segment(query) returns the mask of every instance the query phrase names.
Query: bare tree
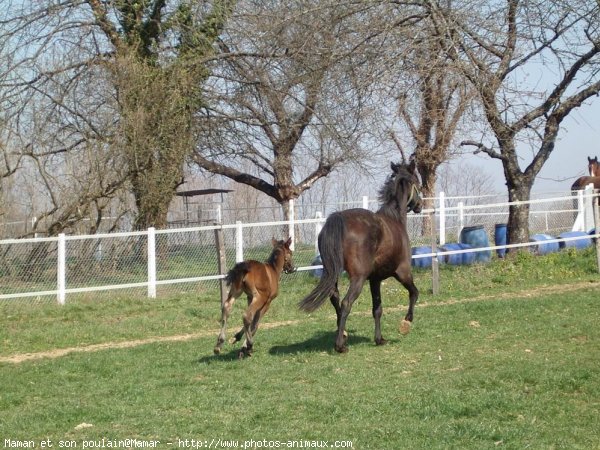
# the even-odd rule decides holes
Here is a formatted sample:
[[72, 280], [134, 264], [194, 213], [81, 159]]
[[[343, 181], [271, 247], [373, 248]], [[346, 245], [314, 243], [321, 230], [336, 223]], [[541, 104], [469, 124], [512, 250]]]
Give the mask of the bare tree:
[[[444, 2], [428, 1], [427, 5], [439, 33], [445, 40], [447, 54], [476, 90], [485, 116], [496, 141], [496, 146], [473, 140], [462, 142], [502, 162], [510, 202], [529, 201], [531, 189], [537, 175], [554, 150], [556, 138], [565, 117], [600, 91], [600, 3], [585, 1], [532, 1], [506, 0], [505, 4], [464, 2], [450, 7]], [[517, 203], [509, 208], [508, 239], [512, 243], [529, 241], [529, 205]], [[541, 72], [533, 82], [526, 79], [526, 74], [535, 74], [536, 68]]]
[[[414, 155], [422, 183], [425, 208], [434, 208], [438, 167], [453, 156], [452, 146], [457, 132], [473, 99], [474, 94], [467, 81], [454, 68], [446, 54], [444, 42], [428, 20], [422, 20], [401, 34], [405, 35], [408, 33], [417, 35], [410, 42], [399, 68], [403, 90], [398, 96], [398, 115], [404, 135], [409, 138], [410, 147], [414, 149]], [[423, 221], [423, 235], [432, 235], [430, 216], [424, 216]], [[398, 148], [404, 153], [402, 141], [395, 131], [391, 135]]]
[[[289, 200], [296, 198], [341, 164], [363, 160], [366, 153], [363, 146], [366, 134], [363, 124], [368, 111], [366, 101], [371, 88], [371, 81], [366, 75], [368, 54], [355, 51], [366, 41], [363, 20], [368, 19], [374, 6], [333, 1], [299, 2], [284, 0], [276, 2], [248, 1], [231, 22], [221, 44], [223, 51], [231, 57], [215, 71], [211, 82], [216, 96], [206, 109], [204, 123], [209, 123], [210, 131], [204, 133], [194, 159], [201, 168], [251, 186], [282, 204], [285, 218], [289, 213]], [[376, 157], [375, 151], [369, 157]]]
[[[192, 116], [202, 104], [201, 86], [209, 74], [206, 64], [216, 53], [214, 43], [235, 6], [236, 0], [217, 0], [199, 3], [175, 0], [66, 0], [58, 3], [52, 0], [42, 0], [35, 2], [16, 2], [2, 13], [0, 36], [12, 44], [7, 72], [12, 74], [4, 85], [4, 104], [10, 111], [11, 129], [29, 140], [27, 156], [33, 163], [29, 166], [37, 170], [37, 180], [47, 192], [46, 213], [52, 225], [48, 227], [52, 233], [62, 231], [65, 224], [76, 222], [88, 208], [107, 196], [117, 196], [114, 187], [130, 189], [135, 200], [137, 228], [166, 225], [167, 209], [177, 186], [182, 182], [184, 161], [193, 150]], [[113, 178], [92, 195], [85, 177], [75, 179], [85, 173], [92, 179], [96, 169], [113, 174]], [[98, 160], [82, 160], [91, 147], [102, 155], [103, 167], [97, 166]], [[74, 190], [66, 197], [66, 186]], [[71, 183], [64, 183], [66, 173]]]

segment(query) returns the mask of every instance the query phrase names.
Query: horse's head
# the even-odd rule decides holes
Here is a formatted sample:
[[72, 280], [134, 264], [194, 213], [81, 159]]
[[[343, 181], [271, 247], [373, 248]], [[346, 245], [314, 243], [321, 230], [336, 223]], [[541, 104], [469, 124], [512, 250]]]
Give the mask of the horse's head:
[[389, 181], [392, 181], [397, 187], [396, 196], [401, 189], [404, 192], [408, 192], [408, 194], [406, 202], [407, 210], [419, 213], [422, 211], [422, 204], [421, 187], [417, 173], [415, 159], [411, 156], [408, 164], [404, 163], [391, 163], [392, 174], [390, 176]]
[[588, 157], [588, 168], [590, 176], [595, 177], [600, 177], [600, 165], [598, 161], [598, 157], [596, 156], [593, 158]]
[[286, 273], [292, 273], [296, 271], [292, 258], [292, 251], [290, 247], [292, 242], [291, 237], [286, 240], [276, 240], [272, 237], [272, 242], [274, 249], [273, 254], [275, 258], [283, 258], [283, 271]]

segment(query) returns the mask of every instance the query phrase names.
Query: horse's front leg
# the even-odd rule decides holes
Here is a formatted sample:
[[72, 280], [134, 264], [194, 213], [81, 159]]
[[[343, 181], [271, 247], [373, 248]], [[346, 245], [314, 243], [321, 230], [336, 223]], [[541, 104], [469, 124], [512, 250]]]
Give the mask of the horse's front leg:
[[386, 343], [386, 340], [382, 337], [381, 328], [382, 305], [381, 294], [381, 281], [370, 279], [370, 287], [372, 298], [372, 312], [375, 324], [375, 341], [376, 345], [382, 345]]
[[403, 276], [397, 274], [396, 277], [407, 290], [409, 294], [409, 305], [407, 313], [405, 317], [402, 321], [400, 325], [399, 330], [401, 334], [405, 335], [409, 333], [413, 321], [413, 317], [414, 307], [418, 299], [419, 292], [413, 281], [412, 274], [408, 273]]
[[348, 336], [345, 330], [347, 318], [351, 310], [353, 303], [360, 294], [365, 280], [364, 278], [359, 278], [351, 280], [349, 289], [344, 298], [341, 304], [341, 311], [338, 323], [338, 328], [335, 346], [335, 350], [340, 353], [344, 353], [348, 351], [347, 342]]

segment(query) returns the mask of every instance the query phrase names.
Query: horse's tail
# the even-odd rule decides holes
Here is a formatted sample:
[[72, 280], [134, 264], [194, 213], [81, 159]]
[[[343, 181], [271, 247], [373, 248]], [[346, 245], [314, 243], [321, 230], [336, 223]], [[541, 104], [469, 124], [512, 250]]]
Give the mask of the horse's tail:
[[240, 287], [246, 274], [249, 272], [249, 268], [247, 262], [244, 261], [236, 264], [231, 270], [229, 270], [225, 278], [226, 285], [229, 286], [233, 285], [237, 288]]
[[323, 268], [322, 276], [318, 284], [309, 295], [299, 302], [299, 308], [307, 312], [311, 312], [317, 309], [322, 305], [326, 298], [332, 294], [334, 290], [339, 277], [343, 270], [343, 254], [342, 245], [345, 229], [343, 217], [339, 214], [334, 213], [328, 218], [319, 235], [318, 242]]

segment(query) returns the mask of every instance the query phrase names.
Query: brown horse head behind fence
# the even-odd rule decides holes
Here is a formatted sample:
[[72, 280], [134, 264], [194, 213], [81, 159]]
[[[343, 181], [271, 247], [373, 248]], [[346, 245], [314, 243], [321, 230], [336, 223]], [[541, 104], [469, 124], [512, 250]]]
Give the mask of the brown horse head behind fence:
[[[421, 202], [420, 188], [414, 160], [409, 163], [391, 164], [392, 171], [378, 194], [382, 205], [376, 213], [360, 208], [346, 210], [334, 213], [328, 217], [318, 237], [318, 244], [323, 266], [323, 274], [321, 280], [312, 292], [298, 304], [301, 309], [309, 312], [318, 309], [328, 296], [336, 311], [338, 328], [335, 346], [337, 352], [347, 352], [347, 336], [345, 324], [353, 303], [361, 292], [365, 281], [369, 280], [372, 298], [372, 310], [375, 323], [375, 344], [380, 345], [386, 343], [381, 333], [380, 319], [382, 314], [380, 285], [383, 280], [389, 277], [395, 277], [409, 291], [409, 308], [401, 327], [401, 332], [408, 333], [413, 317], [413, 310], [418, 297], [418, 290], [414, 284], [411, 269], [411, 248], [406, 227], [407, 212], [411, 210], [418, 213], [422, 209]], [[350, 286], [341, 304], [338, 288], [338, 279], [344, 269], [350, 277]]]
[[214, 353], [219, 355], [226, 337], [227, 320], [232, 310], [235, 300], [243, 293], [247, 294], [248, 306], [243, 316], [243, 326], [231, 340], [232, 345], [245, 337], [239, 357], [251, 356], [254, 338], [260, 320], [268, 310], [272, 301], [278, 294], [280, 277], [282, 272], [290, 273], [295, 270], [292, 260], [291, 237], [285, 241], [272, 239], [273, 251], [265, 263], [254, 260], [246, 260], [235, 265], [228, 273], [225, 279], [230, 288], [227, 299], [222, 303], [222, 310], [221, 327]]
[[596, 155], [594, 158], [588, 157], [588, 168], [590, 177], [600, 177], [600, 165], [598, 161], [598, 157]]

